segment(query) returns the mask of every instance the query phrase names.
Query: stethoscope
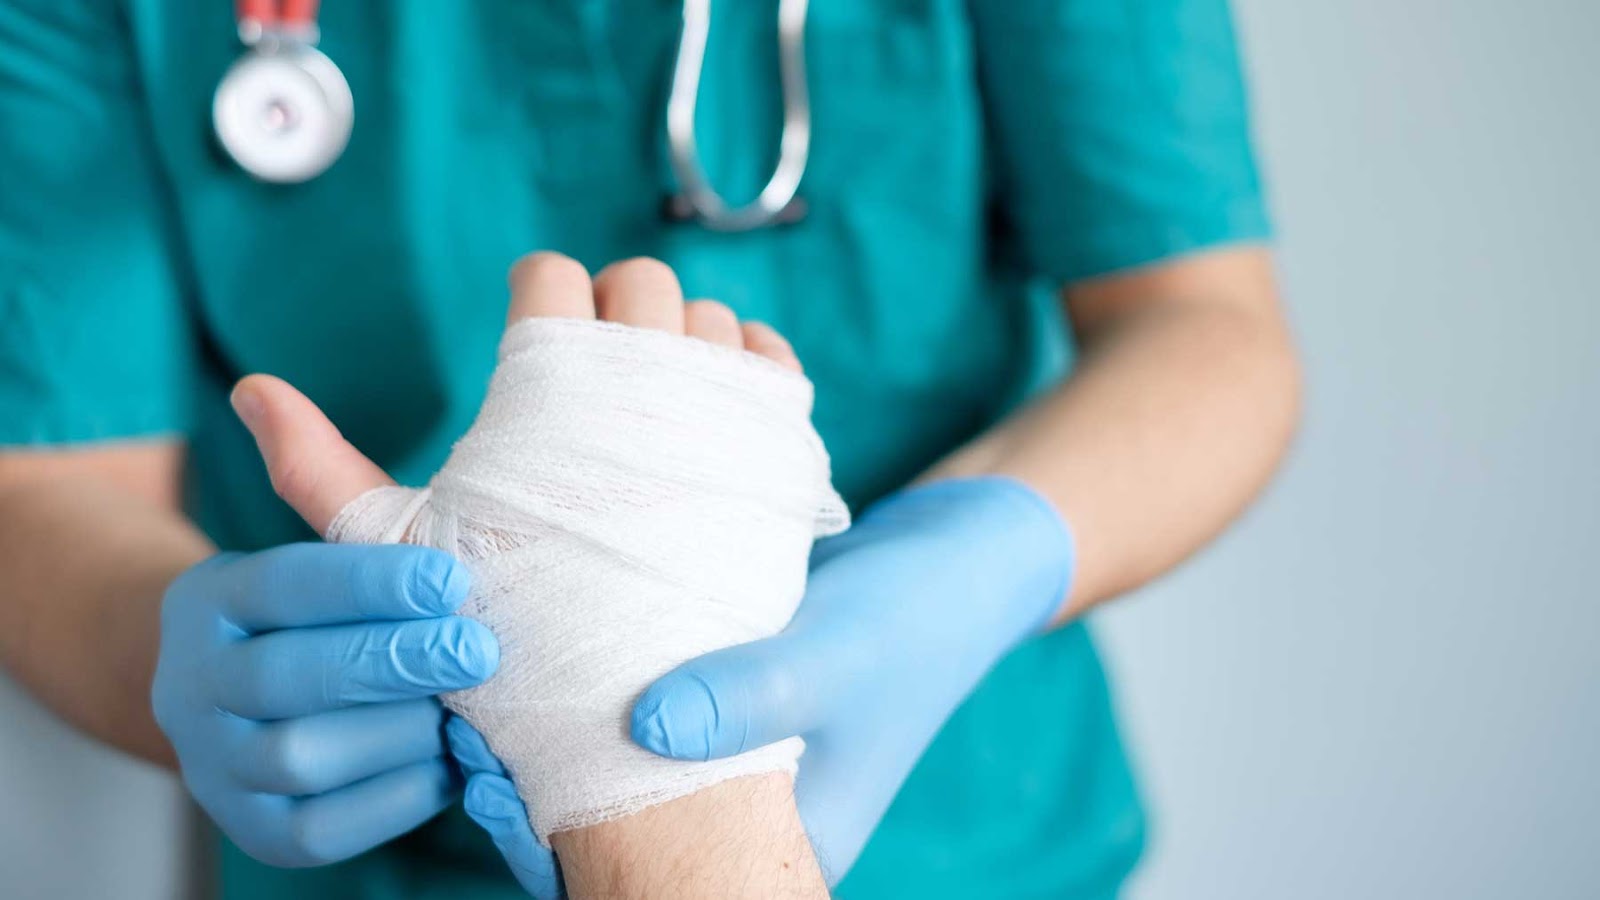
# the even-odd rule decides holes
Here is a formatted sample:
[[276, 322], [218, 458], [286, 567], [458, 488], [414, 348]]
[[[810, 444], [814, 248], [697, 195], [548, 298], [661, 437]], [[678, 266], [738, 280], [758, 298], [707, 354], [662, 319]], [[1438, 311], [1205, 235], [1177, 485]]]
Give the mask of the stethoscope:
[[[350, 87], [339, 68], [318, 49], [317, 0], [235, 0], [238, 35], [247, 51], [225, 72], [213, 100], [213, 119], [219, 143], [244, 171], [265, 183], [302, 184], [322, 174], [340, 158], [348, 143], [355, 119]], [[737, 232], [799, 221], [807, 208], [797, 192], [808, 165], [811, 140], [811, 113], [806, 70], [804, 33], [809, 0], [778, 0], [778, 41], [783, 117], [778, 159], [770, 178], [754, 200], [742, 206], [730, 206], [708, 181], [696, 143], [695, 116], [710, 27], [711, 0], [685, 0], [682, 33], [667, 106], [668, 155], [680, 189], [664, 203], [665, 214], [675, 221], [694, 221], [711, 230]]]
[[248, 50], [226, 71], [213, 98], [213, 121], [220, 144], [244, 171], [264, 182], [286, 184], [306, 182], [326, 171], [343, 154], [354, 124], [352, 93], [340, 69], [318, 49], [317, 0], [236, 0], [236, 16], [239, 38]]

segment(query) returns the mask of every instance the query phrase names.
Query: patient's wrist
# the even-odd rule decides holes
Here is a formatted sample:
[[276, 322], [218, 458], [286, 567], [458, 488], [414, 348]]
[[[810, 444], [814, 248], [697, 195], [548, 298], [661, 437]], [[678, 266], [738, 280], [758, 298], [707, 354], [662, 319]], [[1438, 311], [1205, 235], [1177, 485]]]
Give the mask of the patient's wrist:
[[826, 898], [826, 885], [795, 809], [792, 777], [781, 772], [730, 779], [687, 796], [594, 826], [553, 834], [552, 843], [561, 861], [568, 895], [575, 900], [602, 898], [666, 900], [705, 900], [709, 898]]

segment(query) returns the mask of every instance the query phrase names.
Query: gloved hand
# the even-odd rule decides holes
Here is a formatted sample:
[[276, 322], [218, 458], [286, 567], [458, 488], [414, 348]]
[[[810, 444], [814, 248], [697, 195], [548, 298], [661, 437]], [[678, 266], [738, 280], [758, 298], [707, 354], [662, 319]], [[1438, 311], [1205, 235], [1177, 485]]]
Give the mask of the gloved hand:
[[508, 774], [479, 732], [464, 719], [451, 715], [446, 727], [449, 747], [467, 780], [463, 801], [465, 811], [490, 837], [502, 854], [520, 885], [536, 900], [560, 900], [564, 893], [561, 877], [552, 851], [538, 843], [533, 833], [529, 811], [518, 795]]
[[848, 532], [816, 545], [805, 599], [789, 628], [776, 637], [712, 653], [684, 664], [655, 683], [637, 702], [632, 723], [634, 740], [660, 755], [689, 760], [722, 757], [798, 734], [807, 740], [796, 787], [799, 811], [831, 883], [845, 875], [921, 754], [953, 711], [1006, 651], [1046, 624], [1068, 594], [1074, 566], [1074, 542], [1062, 518], [1047, 501], [1015, 479], [984, 477], [932, 483], [907, 490], [871, 507]]
[[[1010, 478], [987, 477], [934, 483], [904, 491], [870, 508], [848, 532], [816, 545], [806, 595], [792, 624], [778, 636], [693, 659], [657, 681], [638, 701], [631, 721], [634, 741], [660, 755], [689, 760], [724, 757], [796, 734], [808, 740], [796, 787], [799, 810], [831, 884], [846, 874], [920, 755], [948, 717], [1006, 651], [1046, 624], [1068, 594], [1074, 563], [1074, 541], [1057, 511], [1031, 489]], [[559, 897], [554, 859], [533, 840], [526, 811], [504, 771], [469, 725], [454, 719], [449, 728], [452, 747], [469, 775], [465, 809], [490, 834], [525, 888], [540, 900]]]
[[442, 709], [433, 695], [482, 683], [498, 666], [499, 646], [488, 628], [452, 613], [467, 597], [468, 572], [442, 552], [421, 547], [296, 544], [252, 554], [220, 554], [177, 578], [165, 594], [161, 619], [161, 649], [151, 696], [156, 719], [176, 750], [184, 782], [198, 802], [240, 848], [260, 861], [279, 866], [310, 866], [343, 860], [410, 830], [452, 803], [459, 784], [445, 756]]

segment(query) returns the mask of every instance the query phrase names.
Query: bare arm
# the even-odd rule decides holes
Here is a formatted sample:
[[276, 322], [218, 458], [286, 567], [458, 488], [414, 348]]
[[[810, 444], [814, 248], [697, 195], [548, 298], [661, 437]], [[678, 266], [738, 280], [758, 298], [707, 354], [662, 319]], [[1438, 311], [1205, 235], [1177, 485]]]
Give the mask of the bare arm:
[[1285, 451], [1298, 418], [1299, 371], [1274, 284], [1269, 253], [1261, 248], [1232, 248], [1068, 287], [1063, 296], [1084, 352], [1078, 369], [1061, 387], [935, 467], [929, 477], [998, 473], [1019, 477], [1054, 502], [1074, 528], [1080, 561], [1073, 592], [1061, 614], [1064, 619], [1150, 580], [1194, 552], [1236, 516], [1265, 483]]
[[827, 897], [826, 885], [795, 808], [792, 779], [785, 774], [738, 778], [611, 823], [554, 835], [552, 842], [562, 862], [568, 894], [574, 898], [637, 898], [641, 900], [698, 900], [706, 897], [758, 900], [784, 900]]
[[0, 570], [8, 574], [0, 604], [0, 665], [59, 715], [88, 734], [139, 757], [169, 767], [176, 763], [170, 746], [154, 722], [148, 697], [157, 654], [160, 597], [175, 575], [211, 553], [210, 544], [180, 512], [180, 472], [183, 450], [175, 441], [123, 444], [76, 450], [0, 452]]

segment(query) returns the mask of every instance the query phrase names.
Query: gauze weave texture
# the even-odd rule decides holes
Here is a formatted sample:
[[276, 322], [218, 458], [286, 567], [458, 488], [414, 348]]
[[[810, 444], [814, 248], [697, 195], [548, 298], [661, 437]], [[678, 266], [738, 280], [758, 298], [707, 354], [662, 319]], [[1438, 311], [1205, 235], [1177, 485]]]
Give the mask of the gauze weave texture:
[[498, 364], [478, 418], [425, 489], [386, 487], [363, 494], [341, 511], [327, 530], [328, 541], [423, 544], [452, 552], [471, 566], [474, 586], [462, 612], [485, 623], [500, 638], [501, 666], [481, 687], [445, 696], [445, 704], [476, 727], [507, 767], [528, 809], [537, 838], [626, 815], [739, 775], [794, 769], [803, 744], [795, 738], [724, 760], [699, 763], [665, 760], [633, 745], [628, 732], [631, 707], [648, 684], [680, 663], [712, 650], [775, 634], [789, 622], [802, 596], [812, 541], [848, 527], [848, 510], [831, 486], [828, 455], [810, 422], [811, 382], [756, 355], [676, 335], [595, 321], [543, 318], [514, 323], [502, 339]]

